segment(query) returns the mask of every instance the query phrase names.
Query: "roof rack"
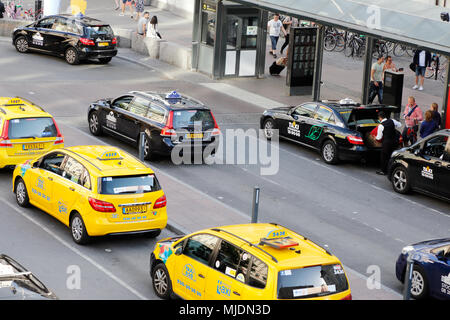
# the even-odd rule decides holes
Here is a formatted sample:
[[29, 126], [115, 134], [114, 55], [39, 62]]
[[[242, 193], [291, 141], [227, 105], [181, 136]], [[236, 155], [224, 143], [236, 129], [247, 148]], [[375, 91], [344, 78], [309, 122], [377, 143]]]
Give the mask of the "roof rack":
[[[328, 254], [331, 256], [333, 255], [329, 252], [329, 251], [318, 244], [314, 242], [306, 237], [302, 235], [301, 235], [303, 238], [303, 240], [311, 242], [313, 244], [323, 250]], [[294, 231], [279, 224], [273, 222], [269, 224], [282, 227], [287, 230], [294, 233], [298, 234], [298, 233]]]
[[252, 247], [254, 247], [258, 249], [264, 253], [271, 257], [271, 258], [274, 262], [278, 263], [278, 260], [272, 255], [263, 249], [261, 248], [256, 244], [254, 244], [228, 231], [222, 229], [216, 228], [211, 229], [211, 230], [219, 232], [224, 232], [237, 238], [242, 241], [246, 242], [248, 244]]
[[38, 108], [42, 111], [45, 112], [45, 110], [41, 107], [38, 105], [37, 105], [29, 100], [21, 97], [19, 96], [14, 97], [22, 100]]

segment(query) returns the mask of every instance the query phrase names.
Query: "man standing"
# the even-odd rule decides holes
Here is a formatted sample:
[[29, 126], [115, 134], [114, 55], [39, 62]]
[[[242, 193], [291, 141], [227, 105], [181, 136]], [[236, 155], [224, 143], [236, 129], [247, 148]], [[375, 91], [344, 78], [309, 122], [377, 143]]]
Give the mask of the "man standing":
[[371, 79], [369, 93], [369, 103], [370, 105], [378, 94], [378, 100], [381, 105], [383, 102], [383, 84], [384, 62], [384, 57], [381, 55], [379, 55], [377, 61], [378, 62], [373, 63], [371, 70]]
[[[289, 45], [290, 35], [291, 28], [295, 28], [298, 27], [299, 23], [297, 18], [288, 16], [284, 19], [283, 24], [284, 29], [285, 27], [286, 33], [285, 41], [281, 48], [280, 53], [283, 54], [284, 49]], [[288, 51], [287, 54], [288, 56]]]
[[139, 19], [137, 27], [137, 32], [138, 34], [143, 36], [146, 37], [147, 33], [147, 26], [149, 22], [150, 14], [148, 11], [146, 11], [143, 16]]
[[387, 175], [388, 163], [393, 151], [398, 147], [398, 137], [396, 129], [401, 127], [401, 123], [393, 119], [387, 119], [386, 115], [382, 110], [378, 114], [378, 118], [380, 122], [377, 133], [376, 140], [382, 142], [382, 148], [380, 161], [381, 163], [381, 169], [375, 172], [380, 175]]
[[[413, 62], [413, 63], [416, 67], [415, 71], [416, 77], [415, 84], [413, 87], [414, 90], [419, 89], [419, 91], [422, 91], [424, 82], [426, 68], [431, 66], [431, 60], [432, 60], [430, 52], [425, 50], [416, 50], [414, 55]], [[420, 88], [419, 85], [419, 76], [420, 78]]]
[[285, 36], [287, 35], [286, 31], [283, 26], [282, 22], [280, 21], [280, 17], [278, 13], [275, 13], [273, 19], [268, 22], [268, 30], [271, 41], [271, 49], [269, 52], [274, 56], [272, 57], [277, 58], [276, 52], [277, 50], [277, 45], [281, 30], [283, 32]]
[[415, 103], [415, 98], [411, 96], [408, 99], [408, 103], [405, 108], [403, 115], [405, 120], [405, 126], [402, 133], [403, 141], [406, 146], [410, 142], [411, 144], [415, 143], [417, 133], [419, 129], [419, 124], [423, 119], [423, 113], [420, 107]]

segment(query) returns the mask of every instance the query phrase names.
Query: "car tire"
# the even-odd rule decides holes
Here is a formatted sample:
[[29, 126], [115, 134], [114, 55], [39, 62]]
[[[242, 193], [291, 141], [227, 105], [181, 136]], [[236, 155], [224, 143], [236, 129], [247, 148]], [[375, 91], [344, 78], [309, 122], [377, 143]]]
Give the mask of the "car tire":
[[[150, 140], [147, 135], [148, 134], [144, 134], [144, 151], [143, 149], [144, 156], [144, 160], [151, 160], [154, 158], [154, 154], [152, 150], [152, 146]], [[141, 143], [140, 141], [139, 143]]]
[[23, 179], [21, 178], [20, 178], [16, 180], [15, 191], [16, 196], [16, 200], [19, 206], [23, 207], [27, 207], [30, 205], [29, 200], [29, 198], [25, 183]]
[[274, 131], [276, 128], [276, 126], [274, 120], [270, 118], [269, 118], [265, 120], [263, 124], [264, 136], [265, 136], [267, 140], [271, 140], [274, 135]]
[[25, 53], [28, 52], [29, 47], [27, 39], [23, 36], [19, 36], [15, 41], [14, 44], [17, 51], [21, 53]]
[[104, 58], [99, 58], [99, 60], [101, 64], [105, 64], [109, 63], [112, 59], [112, 57], [108, 57]]
[[70, 228], [73, 240], [76, 244], [81, 245], [88, 244], [91, 239], [87, 232], [84, 222], [80, 214], [76, 213], [71, 217], [70, 222]]
[[161, 234], [161, 230], [159, 229], [160, 230], [156, 230], [149, 232], [145, 233], [145, 237], [152, 239], [157, 237]]
[[155, 265], [152, 271], [152, 285], [155, 292], [158, 297], [165, 300], [170, 300], [172, 293], [172, 286], [170, 278], [168, 271], [166, 267], [163, 263], [159, 263]]
[[100, 136], [102, 133], [102, 127], [101, 129], [98, 113], [97, 111], [93, 111], [89, 114], [89, 118], [88, 119], [90, 132], [95, 136]]
[[78, 52], [74, 47], [69, 47], [65, 52], [64, 57], [67, 63], [71, 65], [78, 65], [80, 62], [80, 60]]
[[323, 160], [328, 164], [334, 164], [338, 163], [338, 154], [336, 144], [331, 140], [326, 140], [323, 144], [321, 148], [321, 155]]
[[405, 194], [409, 193], [411, 189], [410, 182], [407, 170], [404, 166], [397, 166], [393, 171], [391, 175], [391, 180], [394, 191], [401, 194]]
[[428, 283], [426, 278], [424, 269], [420, 266], [418, 265], [414, 265], [413, 267], [413, 271], [411, 285], [411, 297], [417, 300], [425, 299], [428, 295]]

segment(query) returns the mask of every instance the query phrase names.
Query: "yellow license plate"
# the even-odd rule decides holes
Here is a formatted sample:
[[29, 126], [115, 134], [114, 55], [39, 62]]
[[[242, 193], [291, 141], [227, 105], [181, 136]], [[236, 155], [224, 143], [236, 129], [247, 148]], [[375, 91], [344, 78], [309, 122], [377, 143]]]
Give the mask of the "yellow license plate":
[[191, 139], [202, 139], [203, 137], [203, 133], [189, 133], [191, 134], [186, 134], [186, 138]]
[[44, 144], [42, 143], [34, 143], [32, 144], [23, 144], [23, 150], [39, 150], [44, 149]]
[[110, 44], [107, 42], [99, 42], [98, 45], [100, 47], [108, 46]]
[[142, 213], [146, 213], [147, 211], [147, 205], [137, 205], [135, 206], [129, 206], [123, 207], [123, 214], [131, 214]]

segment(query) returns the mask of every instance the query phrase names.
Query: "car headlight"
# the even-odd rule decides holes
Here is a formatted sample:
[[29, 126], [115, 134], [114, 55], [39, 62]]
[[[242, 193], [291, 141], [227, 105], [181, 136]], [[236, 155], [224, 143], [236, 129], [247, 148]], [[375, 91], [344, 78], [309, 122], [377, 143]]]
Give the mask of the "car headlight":
[[401, 252], [401, 253], [405, 255], [414, 250], [414, 247], [412, 246], [407, 246], [403, 248]]

